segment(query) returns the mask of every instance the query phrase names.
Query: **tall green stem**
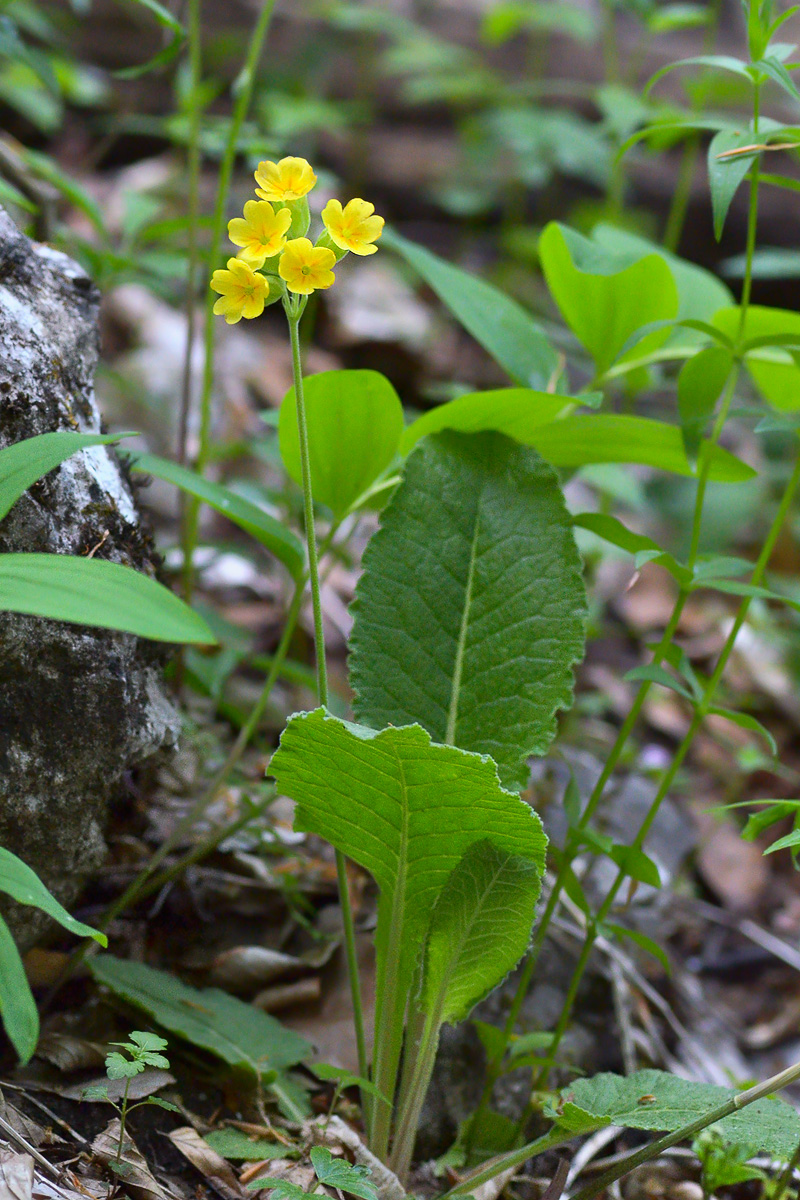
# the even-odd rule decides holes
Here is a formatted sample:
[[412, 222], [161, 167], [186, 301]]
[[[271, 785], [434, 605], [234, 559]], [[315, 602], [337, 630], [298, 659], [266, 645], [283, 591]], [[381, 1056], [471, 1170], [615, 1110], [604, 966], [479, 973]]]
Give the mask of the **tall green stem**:
[[[188, 17], [188, 46], [190, 106], [187, 167], [188, 262], [185, 301], [186, 331], [177, 444], [177, 461], [185, 466], [188, 452], [188, 433], [192, 388], [192, 362], [196, 323], [196, 291], [198, 271], [198, 239], [201, 107], [199, 101], [199, 90], [202, 72], [201, 0], [189, 0]], [[186, 502], [184, 494], [180, 493], [182, 517]]]
[[[299, 326], [305, 302], [293, 297], [285, 305], [290, 334], [302, 480], [305, 525], [308, 553], [308, 569], [314, 621], [318, 700], [321, 706], [328, 707], [328, 684], [316, 538], [307, 422], [304, 395]], [[350, 898], [345, 855], [335, 850], [338, 888], [343, 924], [345, 948], [352, 1003], [360, 1076], [367, 1078], [368, 1065], [353, 916]]]
[[[230, 185], [241, 129], [251, 101], [259, 59], [263, 48], [276, 0], [264, 0], [250, 39], [245, 64], [236, 83], [236, 98], [220, 169], [207, 260], [209, 275], [217, 266], [224, 229]], [[204, 320], [204, 360], [200, 406], [200, 422], [199, 445], [194, 467], [202, 474], [208, 464], [211, 448], [212, 406], [212, 392], [214, 376], [215, 323], [213, 314], [214, 296], [210, 291], [206, 301]], [[199, 502], [191, 499], [186, 508], [183, 535], [184, 567], [184, 593], [190, 598], [193, 585], [193, 566], [194, 552], [197, 545]]]

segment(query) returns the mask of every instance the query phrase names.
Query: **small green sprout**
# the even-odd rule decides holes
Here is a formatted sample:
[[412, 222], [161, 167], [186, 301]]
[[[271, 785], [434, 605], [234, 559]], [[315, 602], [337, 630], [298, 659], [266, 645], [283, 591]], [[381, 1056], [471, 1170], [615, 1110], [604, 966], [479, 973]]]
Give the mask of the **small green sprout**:
[[106, 1085], [92, 1085], [82, 1091], [82, 1100], [104, 1100], [116, 1110], [120, 1119], [120, 1133], [116, 1156], [109, 1164], [109, 1169], [123, 1177], [127, 1170], [122, 1157], [127, 1117], [135, 1109], [147, 1105], [160, 1107], [175, 1112], [181, 1111], [176, 1105], [159, 1097], [149, 1096], [133, 1104], [129, 1104], [130, 1081], [148, 1067], [168, 1069], [170, 1065], [169, 1060], [160, 1052], [167, 1048], [167, 1040], [153, 1033], [140, 1031], [132, 1031], [127, 1042], [111, 1043], [127, 1053], [127, 1057], [119, 1051], [110, 1051], [105, 1060], [106, 1073], [109, 1080], [126, 1080], [121, 1103], [111, 1099]]
[[264, 1177], [251, 1180], [247, 1186], [250, 1190], [271, 1189], [271, 1200], [301, 1200], [306, 1196], [315, 1194], [319, 1185], [325, 1185], [363, 1200], [378, 1200], [378, 1195], [374, 1185], [369, 1180], [370, 1168], [349, 1163], [346, 1159], [334, 1157], [329, 1149], [315, 1146], [310, 1152], [310, 1159], [316, 1175], [316, 1182], [308, 1192], [288, 1180]]

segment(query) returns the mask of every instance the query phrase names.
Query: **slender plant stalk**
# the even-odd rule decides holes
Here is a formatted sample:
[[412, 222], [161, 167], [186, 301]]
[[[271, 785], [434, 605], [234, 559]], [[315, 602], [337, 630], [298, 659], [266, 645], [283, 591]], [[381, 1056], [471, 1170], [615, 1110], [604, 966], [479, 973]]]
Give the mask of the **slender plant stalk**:
[[[308, 434], [304, 395], [299, 326], [306, 300], [292, 297], [285, 305], [290, 334], [302, 480], [305, 525], [308, 553], [308, 570], [314, 622], [318, 701], [325, 708], [328, 704], [328, 681], [319, 577], [318, 552], [316, 540]], [[335, 850], [339, 898], [342, 915], [345, 948], [354, 1020], [359, 1069], [359, 1073], [364, 1079], [369, 1074], [353, 915], [350, 899], [346, 859], [340, 850]]]
[[449, 1198], [472, 1192], [483, 1184], [490, 1181], [510, 1168], [522, 1166], [530, 1159], [547, 1151], [570, 1143], [578, 1135], [556, 1127], [540, 1137], [516, 1150], [497, 1156], [471, 1171], [456, 1185], [441, 1196], [438, 1200], [449, 1200]]
[[[249, 42], [245, 63], [236, 85], [236, 98], [220, 167], [207, 262], [209, 275], [217, 266], [224, 231], [229, 191], [240, 131], [251, 102], [258, 63], [262, 52], [276, 0], [264, 0]], [[207, 466], [211, 454], [212, 394], [214, 374], [215, 324], [213, 313], [214, 297], [210, 291], [206, 301], [204, 320], [204, 358], [200, 407], [199, 446], [194, 468], [202, 474]], [[193, 587], [193, 562], [198, 536], [199, 501], [192, 498], [186, 506], [182, 543], [183, 548], [184, 594], [189, 600]]]
[[782, 1172], [776, 1181], [775, 1186], [771, 1194], [770, 1200], [782, 1200], [788, 1191], [792, 1184], [795, 1171], [800, 1163], [800, 1141], [791, 1158]]
[[130, 1084], [130, 1077], [126, 1077], [125, 1087], [120, 1112], [120, 1132], [117, 1149], [116, 1160], [118, 1166], [122, 1164], [124, 1146], [124, 1142]]
[[[177, 442], [177, 460], [182, 465], [186, 464], [188, 453], [188, 434], [192, 389], [192, 360], [196, 328], [196, 293], [199, 259], [198, 239], [200, 156], [200, 135], [201, 111], [198, 94], [202, 73], [201, 0], [188, 0], [188, 45], [190, 108], [187, 165], [188, 267], [185, 298], [186, 333]], [[186, 501], [181, 491], [180, 498], [181, 526]]]

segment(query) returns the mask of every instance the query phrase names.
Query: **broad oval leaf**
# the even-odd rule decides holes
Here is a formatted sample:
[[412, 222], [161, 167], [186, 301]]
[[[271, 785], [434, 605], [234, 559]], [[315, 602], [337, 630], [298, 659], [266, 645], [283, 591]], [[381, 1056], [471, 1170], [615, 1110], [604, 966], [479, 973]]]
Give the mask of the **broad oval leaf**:
[[402, 237], [393, 230], [385, 229], [382, 243], [400, 254], [421, 276], [469, 333], [481, 344], [510, 377], [523, 386], [543, 390], [562, 373], [558, 356], [549, 343], [540, 326], [520, 305], [485, 281], [457, 267], [424, 248]]
[[29, 487], [72, 455], [86, 448], [114, 443], [127, 434], [104, 435], [81, 433], [67, 430], [50, 432], [26, 439], [0, 450], [0, 520], [4, 518], [13, 505]]
[[[796, 351], [797, 341], [800, 336], [800, 315], [796, 311], [751, 304], [746, 312], [743, 336], [746, 341], [785, 337], [788, 346], [795, 349], [795, 353], [778, 345], [763, 345], [746, 352], [745, 364], [757, 387], [772, 407], [783, 412], [800, 412], [800, 368], [797, 364]], [[737, 338], [741, 319], [741, 308], [730, 305], [715, 315], [714, 325], [730, 337]]]
[[[675, 318], [678, 312], [678, 293], [672, 273], [660, 254], [649, 254], [631, 263], [629, 254], [621, 258], [566, 227], [551, 221], [542, 234], [539, 244], [540, 257], [547, 285], [569, 327], [594, 360], [597, 374], [601, 377], [620, 355], [632, 334], [650, 324]], [[645, 335], [628, 354], [639, 359], [666, 341], [672, 330], [665, 328]]]
[[464, 394], [423, 414], [406, 428], [401, 439], [400, 450], [403, 455], [408, 454], [422, 437], [446, 428], [465, 432], [497, 431], [529, 445], [533, 430], [552, 421], [582, 402], [580, 397], [575, 398], [524, 388], [506, 388], [496, 390]]
[[154, 455], [135, 453], [131, 456], [133, 470], [160, 478], [209, 505], [253, 537], [283, 563], [296, 580], [304, 570], [305, 556], [301, 542], [294, 534], [263, 509], [225, 486], [208, 480], [196, 473], [171, 461]]
[[191, 644], [215, 644], [216, 640], [204, 620], [193, 610], [164, 586], [134, 569], [104, 560], [51, 554], [15, 553], [0, 555], [0, 611], [11, 611], [79, 624], [117, 630], [160, 641]]
[[[592, 463], [615, 462], [639, 463], [682, 475], [692, 475], [693, 471], [685, 453], [680, 427], [647, 418], [602, 413], [568, 417], [537, 429], [533, 435], [533, 442], [542, 455], [555, 466], [573, 468]], [[711, 455], [709, 478], [722, 482], [744, 482], [758, 474], [755, 470], [722, 448], [705, 441], [701, 445]]]
[[434, 907], [425, 949], [420, 1005], [425, 1012], [436, 1012], [440, 1022], [456, 1023], [466, 1019], [474, 1007], [492, 991], [517, 964], [528, 948], [542, 876], [529, 859], [502, 851], [490, 842], [478, 842], [469, 848], [450, 876]]
[[[381, 373], [370, 370], [343, 370], [319, 373], [304, 379], [304, 392], [309, 444], [310, 470], [314, 499], [327, 505], [338, 519], [344, 517], [390, 465], [396, 455], [403, 430], [403, 409], [395, 389]], [[280, 449], [285, 468], [296, 484], [303, 485], [294, 389], [289, 389], [282, 403], [279, 420]]]
[[381, 528], [367, 547], [353, 609], [355, 621], [351, 638], [350, 674], [357, 720], [376, 728], [420, 722], [436, 741], [493, 756], [502, 785], [520, 790], [528, 781], [527, 756], [544, 753], [555, 735], [555, 712], [572, 702], [573, 664], [583, 656], [585, 592], [569, 516], [554, 472], [536, 453], [497, 433], [463, 434], [447, 431], [427, 438], [408, 460], [404, 480], [383, 515]]
[[[663, 1071], [647, 1068], [625, 1077], [609, 1073], [602, 1073], [587, 1079], [576, 1079], [564, 1091], [565, 1104], [557, 1122], [581, 1132], [612, 1125], [648, 1131], [673, 1132], [713, 1111], [738, 1094], [734, 1089], [684, 1079]], [[720, 1127], [729, 1141], [749, 1141], [778, 1158], [790, 1158], [800, 1140], [800, 1114], [783, 1100], [770, 1098], [756, 1101], [720, 1121]]]

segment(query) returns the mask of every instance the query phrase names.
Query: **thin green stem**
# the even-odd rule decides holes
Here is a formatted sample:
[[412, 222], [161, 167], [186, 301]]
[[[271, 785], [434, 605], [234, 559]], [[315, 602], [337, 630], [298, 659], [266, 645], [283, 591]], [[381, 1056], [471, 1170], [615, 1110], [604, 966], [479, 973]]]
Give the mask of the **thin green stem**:
[[770, 1200], [782, 1200], [788, 1191], [792, 1184], [795, 1171], [800, 1163], [800, 1141], [798, 1144], [791, 1158], [777, 1180], [771, 1195]]
[[126, 1077], [125, 1087], [123, 1097], [120, 1113], [120, 1132], [117, 1149], [116, 1160], [118, 1166], [122, 1164], [123, 1154], [129, 1092], [131, 1079]]
[[573, 1195], [572, 1200], [591, 1200], [641, 1164], [659, 1157], [667, 1149], [689, 1139], [710, 1125], [722, 1120], [752, 1103], [786, 1087], [800, 1077], [800, 1064], [796, 1064], [763, 1082], [735, 1096], [717, 1108], [646, 1146], [617, 1163]]
[[438, 1200], [449, 1200], [453, 1197], [469, 1193], [507, 1170], [524, 1165], [528, 1160], [547, 1151], [565, 1145], [574, 1140], [576, 1134], [555, 1128], [544, 1135], [516, 1150], [498, 1156], [470, 1172], [461, 1179], [459, 1183], [442, 1195]]
[[[199, 259], [198, 238], [201, 111], [198, 95], [202, 72], [201, 0], [189, 0], [188, 13], [188, 45], [190, 109], [188, 139], [187, 170], [188, 263], [185, 300], [186, 330], [177, 444], [177, 461], [185, 466], [188, 453], [188, 433], [192, 388], [192, 362], [196, 324], [196, 291]], [[185, 498], [181, 491], [180, 495], [182, 527]]]
[[[313, 612], [318, 700], [324, 708], [328, 703], [328, 684], [323, 620], [320, 592], [318, 553], [316, 540], [307, 420], [305, 406], [299, 326], [305, 304], [293, 296], [284, 305], [289, 326], [292, 355], [293, 375], [300, 454], [305, 526], [308, 554], [308, 570]], [[335, 849], [338, 890], [342, 916], [345, 948], [353, 1012], [359, 1069], [359, 1075], [368, 1078], [368, 1064], [353, 914], [350, 898], [345, 855]], [[367, 1113], [366, 1096], [362, 1095], [362, 1105]]]
[[[230, 185], [241, 128], [250, 105], [258, 64], [263, 48], [276, 0], [264, 0], [251, 36], [243, 69], [236, 82], [236, 98], [220, 167], [207, 261], [209, 275], [217, 266], [224, 229]], [[204, 359], [200, 405], [199, 448], [194, 467], [201, 473], [205, 470], [211, 454], [212, 396], [214, 373], [215, 326], [213, 311], [215, 297], [209, 292], [206, 302], [204, 320]], [[191, 597], [193, 583], [193, 560], [197, 543], [199, 502], [191, 499], [186, 508], [183, 536], [184, 560], [184, 593]]]

